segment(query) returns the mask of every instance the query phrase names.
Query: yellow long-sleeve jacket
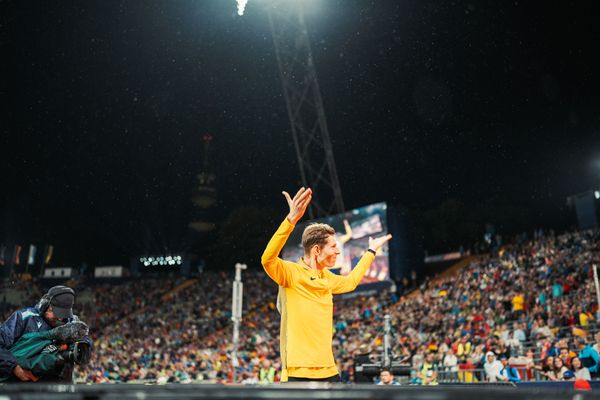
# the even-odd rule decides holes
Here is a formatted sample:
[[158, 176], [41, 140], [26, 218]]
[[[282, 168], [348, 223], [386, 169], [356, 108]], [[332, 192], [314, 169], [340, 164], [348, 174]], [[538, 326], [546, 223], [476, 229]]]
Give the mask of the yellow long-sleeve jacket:
[[333, 295], [353, 291], [357, 286], [373, 261], [375, 257], [371, 252], [366, 252], [348, 276], [337, 275], [325, 269], [320, 272], [311, 268], [301, 258], [297, 263], [280, 259], [279, 255], [294, 227], [286, 218], [269, 242], [261, 260], [266, 273], [279, 285], [279, 302], [281, 315], [280, 336], [280, 348], [282, 364], [281, 381], [286, 382], [288, 377], [327, 378], [338, 374], [332, 350], [333, 314]]

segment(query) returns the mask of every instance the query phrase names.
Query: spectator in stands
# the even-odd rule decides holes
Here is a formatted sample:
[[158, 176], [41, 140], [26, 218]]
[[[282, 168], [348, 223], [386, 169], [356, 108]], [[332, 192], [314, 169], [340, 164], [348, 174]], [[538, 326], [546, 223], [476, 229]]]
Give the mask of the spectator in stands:
[[246, 374], [243, 378], [241, 382], [243, 384], [254, 385], [259, 383], [259, 381], [258, 372], [254, 369], [249, 373], [251, 374]]
[[537, 318], [537, 319], [533, 328], [532, 326], [532, 333], [531, 331], [532, 339], [533, 339], [537, 340], [549, 338], [551, 339], [553, 335], [550, 329], [545, 322], [543, 318]]
[[475, 345], [473, 350], [471, 354], [471, 357], [478, 368], [482, 368], [486, 361], [485, 351], [484, 350], [484, 344], [478, 344], [476, 345]]
[[420, 378], [423, 385], [433, 386], [438, 384], [437, 378], [438, 378], [437, 366], [434, 361], [434, 356], [435, 356], [433, 352], [428, 352], [425, 357], [422, 368], [420, 374]]
[[459, 359], [463, 362], [471, 355], [472, 348], [472, 344], [470, 340], [469, 335], [470, 334], [466, 333], [460, 339], [457, 346], [457, 351], [456, 353]]
[[513, 319], [518, 320], [524, 312], [524, 302], [525, 304], [524, 296], [521, 290], [517, 290], [514, 295], [512, 299], [512, 303]]
[[576, 379], [580, 379], [591, 380], [591, 376], [588, 368], [584, 366], [579, 358], [580, 357], [574, 357], [571, 362], [572, 362], [572, 370], [574, 371], [575, 377]]
[[600, 354], [600, 331], [594, 335], [594, 345], [592, 346], [594, 350], [596, 350], [597, 353]]
[[495, 382], [500, 379], [503, 379], [500, 373], [504, 367], [500, 361], [496, 359], [496, 355], [490, 351], [486, 353], [486, 363], [484, 364], [484, 368], [486, 375], [487, 380], [490, 382]]
[[416, 371], [421, 371], [424, 361], [424, 356], [426, 353], [426, 347], [427, 346], [423, 345], [419, 347], [418, 351], [415, 351], [415, 352], [411, 359], [412, 369]]
[[517, 383], [521, 381], [520, 375], [517, 369], [509, 365], [507, 355], [502, 355], [500, 359], [503, 367], [500, 373], [500, 380], [508, 382]]
[[552, 380], [551, 377], [554, 376], [554, 357], [552, 356], [547, 356], [544, 360], [541, 366], [534, 367], [540, 371], [540, 375], [544, 377], [548, 380]]
[[571, 358], [569, 349], [566, 347], [561, 347], [559, 351], [559, 353], [558, 357], [562, 360], [564, 365], [568, 368], [572, 367], [571, 366]]
[[467, 383], [478, 382], [478, 377], [475, 372], [476, 367], [471, 357], [468, 357], [464, 363], [459, 364], [459, 381]]
[[598, 370], [598, 364], [600, 360], [600, 356], [593, 347], [586, 343], [585, 338], [581, 337], [576, 339], [577, 347], [579, 351], [578, 357], [583, 365], [588, 368], [591, 375], [597, 374]]
[[272, 365], [271, 360], [265, 358], [262, 363], [262, 367], [260, 368], [259, 375], [259, 380], [260, 384], [270, 384], [274, 383], [276, 374], [276, 369]]
[[547, 376], [549, 380], [556, 381], [562, 380], [565, 372], [569, 370], [564, 364], [561, 358], [557, 357], [554, 358], [554, 359], [552, 372], [551, 370]]
[[526, 336], [525, 329], [526, 331], [526, 324], [524, 323], [515, 322], [514, 327], [513, 338], [520, 349], [522, 349], [523, 345], [527, 339]]
[[450, 347], [445, 353], [442, 363], [444, 371], [445, 371], [447, 379], [454, 380], [458, 380], [458, 359]]
[[380, 379], [377, 385], [401, 385], [394, 378], [394, 376], [390, 368], [385, 367], [381, 370], [380, 375]]
[[546, 355], [549, 356], [554, 357], [558, 357], [560, 353], [560, 348], [562, 347], [566, 347], [566, 342], [560, 340], [562, 339], [557, 339], [553, 340], [550, 346], [546, 352]]

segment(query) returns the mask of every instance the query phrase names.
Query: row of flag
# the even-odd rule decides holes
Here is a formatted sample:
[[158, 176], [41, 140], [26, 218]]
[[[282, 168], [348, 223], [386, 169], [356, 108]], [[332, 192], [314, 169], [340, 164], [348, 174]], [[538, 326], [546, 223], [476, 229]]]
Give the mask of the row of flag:
[[[23, 264], [32, 265], [36, 264], [36, 256], [38, 252], [37, 246], [30, 244], [27, 253], [23, 252], [24, 248], [20, 245], [16, 245], [10, 247], [5, 245], [0, 246], [0, 266], [9, 265], [19, 265]], [[43, 264], [45, 265], [49, 264], [52, 258], [54, 250], [54, 245], [45, 245], [41, 259], [37, 259], [38, 263], [43, 260]], [[24, 260], [22, 256], [28, 255]]]

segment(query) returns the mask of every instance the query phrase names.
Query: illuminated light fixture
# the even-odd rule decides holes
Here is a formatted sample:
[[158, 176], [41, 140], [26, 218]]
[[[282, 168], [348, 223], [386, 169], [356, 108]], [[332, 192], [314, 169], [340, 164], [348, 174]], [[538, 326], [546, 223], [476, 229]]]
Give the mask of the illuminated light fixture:
[[594, 195], [596, 199], [600, 199], [600, 191], [596, 190], [598, 191], [594, 191]]
[[180, 255], [175, 256], [171, 255], [164, 256], [140, 257], [139, 260], [144, 266], [148, 266], [152, 265], [153, 266], [182, 265], [183, 259]]
[[244, 12], [248, 0], [236, 0], [237, 2], [237, 11], [239, 16], [242, 16]]

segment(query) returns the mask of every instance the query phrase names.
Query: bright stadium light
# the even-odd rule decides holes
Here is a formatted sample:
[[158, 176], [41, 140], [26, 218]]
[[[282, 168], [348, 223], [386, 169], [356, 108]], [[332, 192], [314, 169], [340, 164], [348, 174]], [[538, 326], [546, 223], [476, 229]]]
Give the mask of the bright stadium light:
[[168, 255], [161, 255], [147, 256], [143, 256], [139, 258], [140, 263], [147, 267], [148, 266], [166, 266], [183, 265], [183, 257], [180, 255], [174, 255], [170, 254]]
[[248, 0], [236, 0], [237, 2], [237, 11], [239, 16], [242, 16], [244, 12]]
[[600, 199], [600, 191], [596, 190], [595, 192], [594, 190], [594, 195], [596, 199]]

